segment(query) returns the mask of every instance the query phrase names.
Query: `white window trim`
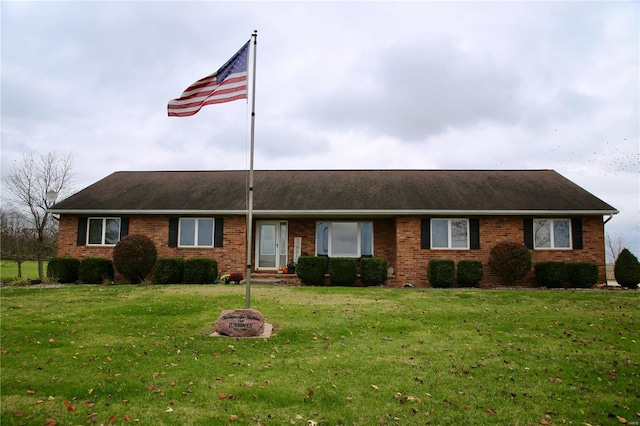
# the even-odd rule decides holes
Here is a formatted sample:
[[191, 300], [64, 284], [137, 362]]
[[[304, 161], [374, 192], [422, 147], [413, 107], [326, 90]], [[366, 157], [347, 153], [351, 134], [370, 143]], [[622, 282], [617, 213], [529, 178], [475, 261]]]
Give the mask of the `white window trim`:
[[[330, 257], [357, 258], [362, 258], [362, 248], [361, 246], [362, 242], [361, 225], [364, 223], [371, 223], [372, 230], [371, 241], [371, 250], [373, 255], [375, 246], [373, 226], [373, 221], [316, 221], [316, 230], [318, 223], [328, 223], [328, 245], [327, 256]], [[332, 245], [332, 226], [337, 223], [338, 224], [357, 224], [357, 233], [356, 237], [357, 241], [356, 246], [356, 251], [355, 255], [345, 254], [333, 254]], [[318, 241], [316, 241], [316, 257], [318, 254], [317, 249], [318, 245]]]
[[[467, 218], [441, 218], [437, 217], [435, 218], [431, 218], [429, 225], [430, 227], [430, 248], [433, 250], [470, 250], [470, 220]], [[466, 222], [467, 235], [466, 236], [466, 247], [452, 247], [452, 242], [453, 240], [451, 232], [451, 221], [462, 221]], [[435, 247], [433, 239], [434, 234], [433, 229], [433, 224], [434, 220], [447, 221], [448, 247]]]
[[[181, 248], [211, 248], [215, 247], [215, 218], [207, 217], [186, 217], [182, 218], [179, 218], [178, 231], [178, 242], [177, 246]], [[198, 245], [198, 229], [200, 220], [212, 220], [212, 232], [211, 245]], [[182, 229], [182, 220], [195, 220], [194, 235], [194, 245], [183, 245], [180, 243], [181, 239]]]
[[[573, 236], [572, 223], [571, 219], [567, 218], [533, 218], [533, 244], [534, 250], [573, 250]], [[568, 222], [569, 228], [569, 247], [555, 247], [555, 238], [553, 230], [555, 221], [563, 221]], [[550, 221], [550, 247], [538, 247], [536, 244], [536, 236], [535, 232], [536, 228], [536, 221]]]
[[[86, 241], [86, 245], [89, 246], [99, 247], [102, 246], [110, 247], [114, 247], [117, 243], [113, 244], [109, 244], [105, 243], [106, 235], [106, 221], [111, 220], [118, 219], [118, 241], [120, 241], [120, 236], [122, 224], [122, 219], [119, 217], [89, 217], [87, 220]], [[101, 231], [101, 243], [90, 243], [90, 226], [92, 220], [102, 220]]]

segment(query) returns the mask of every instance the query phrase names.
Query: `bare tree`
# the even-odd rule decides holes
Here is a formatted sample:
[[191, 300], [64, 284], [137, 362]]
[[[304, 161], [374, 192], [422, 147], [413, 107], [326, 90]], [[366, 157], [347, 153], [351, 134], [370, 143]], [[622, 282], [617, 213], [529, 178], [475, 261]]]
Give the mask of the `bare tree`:
[[34, 253], [38, 263], [39, 278], [42, 280], [44, 276], [43, 260], [48, 250], [48, 242], [51, 237], [50, 233], [52, 228], [50, 223], [51, 215], [48, 210], [55, 202], [48, 200], [47, 193], [56, 193], [59, 199], [69, 195], [72, 189], [74, 174], [72, 169], [73, 161], [71, 154], [61, 158], [54, 151], [35, 158], [32, 153], [24, 155], [21, 162], [16, 162], [7, 176], [2, 179], [9, 196], [9, 201], [18, 209], [25, 211], [29, 218], [37, 237], [37, 246]]
[[607, 261], [613, 264], [624, 249], [626, 245], [625, 237], [617, 233], [614, 233], [613, 236], [607, 232], [605, 236], [605, 245]]
[[0, 214], [0, 238], [2, 242], [0, 249], [0, 255], [4, 261], [9, 260], [16, 263], [18, 268], [18, 278], [22, 278], [22, 265], [25, 261], [34, 259], [34, 254], [37, 247], [37, 237], [34, 229], [25, 215], [18, 211], [1, 209]]

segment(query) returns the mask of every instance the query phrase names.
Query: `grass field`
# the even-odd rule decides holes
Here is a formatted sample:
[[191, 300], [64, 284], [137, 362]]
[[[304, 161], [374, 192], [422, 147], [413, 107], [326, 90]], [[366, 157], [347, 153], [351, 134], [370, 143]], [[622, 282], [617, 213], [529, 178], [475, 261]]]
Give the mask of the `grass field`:
[[[18, 270], [17, 263], [12, 261], [4, 260], [0, 260], [0, 281], [10, 281], [18, 277]], [[27, 261], [22, 264], [22, 274], [23, 278], [28, 279], [37, 279], [39, 275], [38, 274], [38, 266], [36, 261]], [[44, 269], [46, 275], [47, 262], [44, 262]]]
[[69, 285], [51, 288], [33, 287], [1, 288], [1, 425], [43, 425], [50, 418], [58, 425], [102, 424], [187, 425], [306, 425], [309, 420], [319, 425], [522, 425], [557, 424], [592, 425], [637, 424], [640, 418], [640, 291], [517, 291], [253, 286], [252, 303], [276, 329], [271, 339], [211, 338], [212, 327], [222, 310], [244, 307], [244, 285], [112, 286]]

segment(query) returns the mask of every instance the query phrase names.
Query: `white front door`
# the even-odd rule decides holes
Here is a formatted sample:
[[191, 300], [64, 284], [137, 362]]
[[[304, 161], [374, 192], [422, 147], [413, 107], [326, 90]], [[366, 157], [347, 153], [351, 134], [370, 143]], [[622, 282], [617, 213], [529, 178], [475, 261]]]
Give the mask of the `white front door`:
[[287, 248], [288, 233], [286, 221], [257, 221], [256, 251], [257, 270], [277, 270], [280, 266], [285, 267], [287, 263]]

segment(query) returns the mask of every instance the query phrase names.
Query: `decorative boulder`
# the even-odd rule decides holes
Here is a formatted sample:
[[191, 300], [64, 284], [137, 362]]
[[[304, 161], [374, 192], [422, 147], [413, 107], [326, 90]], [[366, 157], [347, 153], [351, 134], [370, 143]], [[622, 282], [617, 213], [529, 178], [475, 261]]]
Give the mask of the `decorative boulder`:
[[223, 311], [216, 322], [214, 330], [221, 335], [233, 337], [251, 337], [260, 336], [264, 331], [264, 316], [258, 311], [254, 309], [237, 309]]

